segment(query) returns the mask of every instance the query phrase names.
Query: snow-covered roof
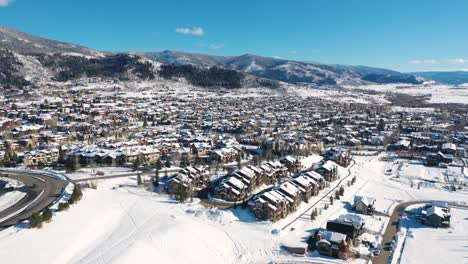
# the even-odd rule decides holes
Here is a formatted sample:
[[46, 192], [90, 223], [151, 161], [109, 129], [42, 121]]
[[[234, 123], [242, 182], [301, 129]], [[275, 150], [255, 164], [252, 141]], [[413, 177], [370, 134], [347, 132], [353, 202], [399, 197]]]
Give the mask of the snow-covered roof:
[[323, 164], [322, 163], [321, 168], [323, 168], [329, 171], [333, 171], [332, 170], [337, 168], [337, 164], [334, 162], [330, 160], [328, 160]]
[[276, 204], [278, 204], [286, 201], [285, 197], [274, 190], [272, 190], [267, 192], [266, 192], [262, 194], [266, 199]]
[[325, 230], [324, 232], [323, 230], [323, 239], [333, 243], [338, 244], [342, 242], [344, 240], [346, 240], [346, 235], [341, 233]]
[[238, 179], [234, 177], [229, 177], [225, 182], [230, 185], [239, 190], [244, 189], [246, 187], [244, 183]]
[[297, 196], [297, 195], [300, 191], [297, 187], [292, 184], [288, 182], [285, 182], [281, 184], [278, 189], [279, 189], [293, 197]]
[[442, 218], [446, 218], [445, 217], [450, 215], [450, 214], [444, 211], [442, 207], [434, 206], [433, 206], [428, 209], [427, 210], [426, 216], [429, 217], [431, 215], [436, 215]]
[[361, 202], [366, 205], [368, 206], [369, 205], [373, 205], [375, 203], [376, 199], [374, 198], [369, 197], [365, 196], [355, 196], [354, 199], [354, 203], [356, 204]]
[[293, 180], [293, 184], [295, 182], [304, 187], [307, 187], [313, 185], [317, 185], [317, 182], [313, 179], [309, 177], [302, 175], [301, 175], [297, 177]]
[[311, 178], [317, 182], [321, 181], [322, 179], [323, 181], [323, 176], [319, 174], [318, 173], [313, 171], [310, 171], [303, 174]]

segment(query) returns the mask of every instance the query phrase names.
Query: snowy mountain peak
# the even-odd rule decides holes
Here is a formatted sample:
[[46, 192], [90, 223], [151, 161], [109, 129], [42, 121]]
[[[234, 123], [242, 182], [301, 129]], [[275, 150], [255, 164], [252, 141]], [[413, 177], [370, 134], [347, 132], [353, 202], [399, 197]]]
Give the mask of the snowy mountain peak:
[[0, 25], [0, 48], [24, 54], [33, 53], [66, 53], [75, 55], [94, 56], [92, 57], [102, 56], [102, 53], [82, 46], [48, 39], [17, 31]]
[[176, 64], [187, 64], [204, 67], [212, 67], [214, 66], [237, 70], [244, 72], [250, 73], [259, 77], [296, 84], [325, 85], [331, 85], [373, 83], [420, 83], [415, 76], [394, 71], [383, 69], [361, 66], [331, 65], [309, 62], [305, 62], [260, 56], [251, 54], [245, 54], [238, 56], [218, 56], [177, 51], [167, 51], [141, 53], [146, 57], [163, 63]]

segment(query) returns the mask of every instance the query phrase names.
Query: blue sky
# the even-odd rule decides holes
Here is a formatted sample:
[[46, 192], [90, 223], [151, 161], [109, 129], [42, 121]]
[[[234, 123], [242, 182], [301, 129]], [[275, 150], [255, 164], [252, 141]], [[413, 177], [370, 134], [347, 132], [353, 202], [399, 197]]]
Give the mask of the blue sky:
[[116, 51], [148, 51], [169, 49], [223, 55], [237, 55], [249, 53], [297, 60], [382, 67], [403, 71], [468, 69], [468, 0], [462, 0], [311, 0], [249, 0], [224, 1], [220, 0], [181, 1], [135, 0], [131, 1], [105, 0], [46, 0], [0, 0], [0, 24], [33, 34], [83, 45], [99, 50]]

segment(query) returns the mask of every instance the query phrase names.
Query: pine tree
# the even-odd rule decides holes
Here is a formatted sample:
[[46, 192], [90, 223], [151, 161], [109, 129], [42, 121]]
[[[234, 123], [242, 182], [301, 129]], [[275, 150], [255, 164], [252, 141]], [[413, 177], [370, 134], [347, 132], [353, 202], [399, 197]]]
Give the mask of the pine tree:
[[279, 141], [276, 141], [275, 144], [275, 155], [279, 156], [280, 154], [280, 148]]
[[69, 201], [70, 204], [73, 204], [81, 200], [83, 193], [82, 195], [81, 186], [79, 184], [75, 184], [74, 187], [74, 189]]
[[73, 155], [66, 160], [66, 165], [65, 163], [67, 170], [69, 170], [70, 172], [74, 172], [78, 170], [79, 166], [78, 156]]
[[335, 191], [335, 198], [336, 200], [340, 200], [340, 198], [339, 191]]
[[10, 166], [12, 161], [11, 162], [11, 157], [8, 152], [7, 150], [4, 155], [3, 160], [5, 164], [5, 165]]
[[314, 220], [315, 220], [318, 215], [318, 212], [316, 207], [312, 212], [311, 215], [311, 219]]
[[47, 207], [43, 210], [42, 215], [42, 219], [47, 222], [50, 222], [52, 218], [52, 211]]
[[340, 186], [339, 193], [340, 196], [343, 196], [344, 194], [344, 187], [342, 186]]
[[155, 175], [153, 179], [153, 183], [155, 186], [159, 186], [160, 177], [159, 174], [159, 170], [156, 170], [155, 173]]
[[35, 212], [31, 215], [30, 220], [30, 226], [33, 228], [42, 228], [43, 222], [42, 216], [41, 216], [39, 212]]
[[192, 191], [190, 187], [187, 187], [177, 195], [176, 196], [176, 200], [181, 203], [182, 203], [188, 200], [192, 195]]
[[67, 203], [62, 202], [60, 203], [59, 203], [58, 207], [58, 211], [64, 211], [68, 209], [69, 208], [69, 204]]
[[274, 159], [274, 156], [271, 150], [267, 150], [265, 155], [266, 159], [266, 160], [270, 161]]
[[330, 204], [333, 205], [334, 201], [333, 196], [330, 196]]
[[139, 156], [137, 157], [136, 157], [133, 163], [133, 168], [135, 171], [138, 170], [139, 166], [141, 165], [141, 161]]
[[140, 174], [138, 172], [137, 177], [137, 184], [138, 186], [142, 185], [142, 179]]
[[385, 128], [384, 120], [382, 119], [380, 119], [378, 124], [377, 126], [377, 130], [379, 131], [383, 131]]
[[188, 161], [186, 157], [185, 156], [181, 158], [180, 165], [181, 167], [185, 167], [188, 166]]
[[59, 163], [64, 164], [68, 161], [67, 160], [65, 151], [63, 151], [62, 146], [59, 146]]

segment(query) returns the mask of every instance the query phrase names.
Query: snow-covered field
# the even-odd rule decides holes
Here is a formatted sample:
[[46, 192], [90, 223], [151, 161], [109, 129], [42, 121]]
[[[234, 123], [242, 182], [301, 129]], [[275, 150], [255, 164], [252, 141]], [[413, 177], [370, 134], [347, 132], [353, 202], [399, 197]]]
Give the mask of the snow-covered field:
[[[26, 193], [17, 190], [13, 190], [2, 194], [0, 196], [0, 212], [12, 206], [22, 199], [26, 194]], [[23, 182], [7, 177], [0, 177], [0, 181], [4, 182], [5, 183], [4, 188], [12, 188], [16, 189], [25, 186]]]
[[[390, 84], [384, 84], [380, 85], [376, 84], [371, 85], [351, 86], [345, 86], [346, 89], [352, 91], [358, 89], [378, 92], [383, 94], [388, 93], [402, 93], [411, 95], [416, 96], [426, 95], [430, 95], [429, 103], [459, 103], [464, 104], [468, 103], [468, 87], [455, 87], [448, 85], [432, 83], [426, 83], [421, 85]], [[383, 95], [374, 95], [377, 99]]]
[[[136, 177], [107, 179], [98, 181], [97, 189], [85, 189], [83, 200], [66, 211], [57, 213], [51, 223], [47, 224], [41, 229], [25, 229], [20, 226], [11, 228], [0, 232], [0, 258], [7, 263], [144, 263], [151, 259], [161, 263], [269, 263], [273, 261], [280, 261], [286, 263], [306, 262], [311, 263], [329, 263], [342, 261], [321, 257], [314, 253], [304, 257], [293, 256], [280, 247], [285, 243], [303, 243], [312, 230], [324, 226], [326, 221], [351, 212], [349, 207], [354, 195], [367, 195], [377, 199], [376, 206], [378, 211], [386, 215], [393, 206], [402, 201], [422, 199], [457, 201], [461, 202], [468, 201], [468, 195], [463, 193], [449, 192], [434, 188], [412, 188], [405, 184], [391, 180], [385, 172], [389, 162], [379, 161], [377, 157], [356, 157], [356, 164], [351, 170], [351, 178], [356, 174], [357, 182], [353, 186], [345, 188], [345, 194], [343, 198], [321, 214], [312, 223], [309, 213], [283, 230], [281, 229], [308, 208], [308, 204], [301, 205], [297, 212], [275, 223], [265, 222], [256, 222], [249, 210], [240, 208], [224, 210], [206, 208], [197, 202], [177, 205], [169, 196], [154, 193], [136, 187]], [[364, 216], [369, 231], [362, 238], [370, 242], [378, 242], [382, 231], [388, 217], [380, 217]], [[358, 250], [367, 255], [366, 249], [362, 247]], [[324, 203], [320, 202], [317, 208], [324, 208]], [[316, 200], [325, 193], [321, 192]], [[364, 260], [353, 260], [354, 263]]]
[[399, 235], [402, 242], [405, 241], [401, 257], [401, 263], [409, 264], [424, 263], [468, 263], [468, 209], [451, 208], [451, 228], [434, 228], [421, 224], [417, 219], [406, 217], [402, 218]]
[[72, 173], [67, 173], [66, 176], [71, 179], [76, 180], [86, 178], [90, 178], [100, 176], [109, 176], [125, 174], [134, 172], [134, 170], [130, 168], [120, 167], [99, 167], [95, 168], [82, 168]]
[[462, 167], [452, 166], [448, 166], [447, 168], [431, 167], [425, 166], [421, 161], [414, 161], [410, 162], [402, 160], [398, 160], [393, 164], [389, 165], [387, 169], [392, 169], [392, 180], [397, 181], [410, 186], [421, 188], [436, 188], [450, 190], [449, 186], [453, 185], [457, 187], [459, 192], [466, 192], [467, 190], [466, 184], [468, 183], [467, 179], [464, 174]]
[[19, 181], [18, 180], [7, 177], [0, 177], [0, 181], [6, 182], [5, 188], [20, 188], [24, 186], [25, 186], [23, 182]]
[[16, 191], [13, 191], [7, 192], [2, 195], [0, 195], [0, 212], [12, 206], [22, 199], [26, 194], [26, 193], [18, 191], [14, 190]]
[[[135, 187], [136, 181], [124, 178], [101, 181], [97, 190], [85, 189], [83, 200], [68, 211], [57, 213], [52, 223], [46, 225], [40, 230], [33, 229], [11, 228], [0, 233], [0, 257], [8, 263], [144, 263], [151, 259], [156, 260], [160, 263], [245, 263], [264, 260], [275, 255], [279, 248], [277, 240], [270, 232], [270, 224], [250, 222], [254, 220], [246, 211], [239, 212], [233, 211], [209, 210], [195, 203], [187, 204], [176, 204], [166, 196], [157, 195]], [[24, 248], [28, 248], [28, 254], [23, 254]], [[116, 186], [125, 186], [113, 190]]]

